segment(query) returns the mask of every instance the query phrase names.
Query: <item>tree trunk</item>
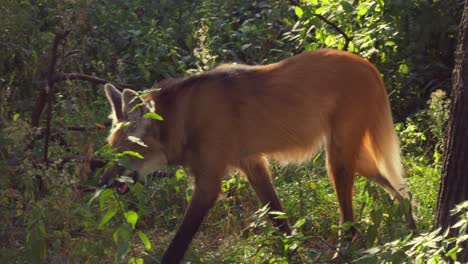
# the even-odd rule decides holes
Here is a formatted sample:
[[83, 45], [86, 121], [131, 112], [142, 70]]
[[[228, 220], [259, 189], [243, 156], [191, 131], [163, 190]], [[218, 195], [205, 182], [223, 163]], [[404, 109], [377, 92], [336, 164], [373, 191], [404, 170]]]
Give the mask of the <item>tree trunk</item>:
[[[468, 199], [468, 91], [468, 0], [465, 0], [465, 4], [459, 30], [458, 45], [455, 54], [455, 64], [452, 77], [452, 83], [453, 85], [451, 97], [452, 103], [450, 113], [448, 132], [446, 142], [443, 169], [436, 212], [435, 227], [441, 227], [445, 230], [457, 221], [458, 216], [451, 216], [450, 211], [454, 206]], [[468, 259], [468, 252], [464, 252], [460, 259], [464, 264]]]

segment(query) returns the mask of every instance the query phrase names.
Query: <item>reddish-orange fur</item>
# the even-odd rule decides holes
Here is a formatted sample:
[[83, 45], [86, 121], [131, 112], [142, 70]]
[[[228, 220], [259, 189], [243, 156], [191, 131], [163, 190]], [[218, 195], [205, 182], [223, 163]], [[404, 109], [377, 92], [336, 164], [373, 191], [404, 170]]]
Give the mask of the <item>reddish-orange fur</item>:
[[[189, 168], [195, 179], [195, 191], [190, 206], [174, 240], [163, 258], [163, 262], [179, 262], [190, 241], [207, 211], [214, 203], [220, 191], [221, 180], [228, 168], [238, 168], [244, 172], [263, 203], [269, 203], [272, 210], [283, 210], [272, 186], [266, 156], [285, 162], [300, 162], [308, 158], [323, 144], [326, 148], [328, 172], [337, 194], [341, 212], [341, 223], [354, 220], [352, 205], [353, 182], [356, 172], [376, 181], [400, 201], [408, 197], [405, 181], [402, 177], [398, 143], [393, 127], [389, 103], [382, 79], [374, 66], [365, 60], [351, 53], [333, 50], [320, 50], [313, 52], [307, 52], [276, 63], [264, 66], [223, 65], [209, 72], [184, 79], [164, 81], [156, 85], [163, 90], [151, 94], [147, 100], [155, 101], [156, 111], [164, 117], [164, 121], [155, 121], [146, 126], [145, 131], [140, 131], [143, 141], [153, 141], [159, 144], [156, 149], [148, 148], [145, 152], [157, 151], [163, 153], [168, 163], [180, 164]], [[282, 219], [274, 223], [283, 231], [290, 232], [288, 224]], [[113, 144], [120, 145], [117, 141], [111, 134], [110, 138]]]

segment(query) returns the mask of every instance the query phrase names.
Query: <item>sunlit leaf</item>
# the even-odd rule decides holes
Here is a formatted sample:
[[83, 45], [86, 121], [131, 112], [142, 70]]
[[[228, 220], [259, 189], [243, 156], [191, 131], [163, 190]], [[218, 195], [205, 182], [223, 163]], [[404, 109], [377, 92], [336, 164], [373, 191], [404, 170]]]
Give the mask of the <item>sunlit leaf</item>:
[[128, 150], [124, 151], [116, 155], [118, 157], [122, 157], [126, 155], [135, 157], [140, 159], [144, 159], [144, 158], [140, 153], [133, 151]]
[[152, 246], [150, 241], [148, 237], [143, 232], [139, 231], [138, 230], [138, 235], [140, 239], [143, 243], [145, 247], [146, 250], [151, 250]]
[[301, 8], [298, 6], [296, 6], [294, 10], [297, 17], [300, 18], [302, 17], [304, 13], [302, 9], [303, 8]]
[[403, 73], [404, 74], [410, 73], [409, 72], [409, 67], [405, 64], [400, 64], [399, 67], [399, 72]]
[[129, 113], [133, 112], [135, 110], [144, 104], [143, 101], [142, 103], [138, 103], [133, 106], [130, 110]]
[[325, 8], [323, 7], [319, 7], [321, 8], [317, 8], [315, 11], [315, 14], [322, 14], [325, 10]]
[[181, 179], [185, 176], [185, 173], [183, 169], [178, 169], [176, 172], [175, 177], [176, 175], [176, 178], [180, 180]]
[[144, 260], [143, 258], [135, 257], [131, 257], [130, 259], [130, 263], [133, 264], [144, 264]]
[[325, 45], [328, 47], [334, 46], [336, 43], [336, 37], [332, 35], [328, 35], [325, 40]]
[[127, 222], [132, 226], [132, 229], [134, 229], [136, 224], [138, 220], [138, 214], [134, 211], [131, 210], [125, 213], [124, 212], [124, 217], [125, 217]]
[[104, 225], [108, 222], [114, 217], [118, 210], [118, 208], [114, 206], [113, 206], [109, 208], [104, 215], [101, 220], [98, 227], [100, 229], [102, 229]]
[[462, 247], [461, 249], [457, 244], [455, 247], [448, 251], [445, 255], [446, 257], [450, 257], [453, 261], [456, 261], [457, 259], [457, 253], [461, 251], [462, 251]]
[[363, 15], [367, 14], [368, 10], [369, 11], [368, 7], [362, 4], [360, 4], [357, 8], [357, 13], [359, 16], [363, 16]]
[[149, 112], [143, 115], [144, 118], [148, 118], [161, 121], [165, 120], [163, 118], [163, 117], [158, 114], [151, 112]]

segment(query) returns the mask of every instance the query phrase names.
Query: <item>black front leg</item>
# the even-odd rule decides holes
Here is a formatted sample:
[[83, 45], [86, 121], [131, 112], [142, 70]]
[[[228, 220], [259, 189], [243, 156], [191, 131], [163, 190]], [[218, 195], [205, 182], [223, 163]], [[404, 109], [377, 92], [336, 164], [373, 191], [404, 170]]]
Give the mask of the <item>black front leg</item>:
[[220, 191], [220, 183], [213, 184], [213, 182], [218, 182], [214, 178], [209, 186], [195, 186], [195, 190], [192, 199], [181, 224], [178, 229], [174, 238], [170, 245], [164, 254], [162, 260], [162, 264], [179, 263], [183, 260], [184, 255], [187, 250], [189, 245], [210, 208], [215, 204]]

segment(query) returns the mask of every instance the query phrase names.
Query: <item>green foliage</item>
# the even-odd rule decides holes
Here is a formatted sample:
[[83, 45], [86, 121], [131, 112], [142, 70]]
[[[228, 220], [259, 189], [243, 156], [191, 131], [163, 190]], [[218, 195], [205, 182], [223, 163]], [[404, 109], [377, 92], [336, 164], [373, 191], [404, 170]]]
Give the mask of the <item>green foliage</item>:
[[[39, 91], [44, 88], [51, 43], [56, 32], [72, 28], [72, 33], [59, 48], [57, 71], [79, 73], [147, 87], [164, 78], [182, 76], [201, 72], [226, 62], [261, 64], [273, 62], [305, 51], [324, 47], [344, 49], [347, 40], [340, 30], [350, 39], [347, 49], [368, 59], [382, 72], [391, 100], [401, 142], [405, 169], [416, 206], [420, 236], [413, 235], [406, 227], [403, 217], [406, 205], [396, 205], [381, 188], [360, 178], [356, 181], [354, 197], [358, 238], [347, 248], [337, 248], [339, 213], [335, 195], [327, 177], [322, 152], [302, 166], [283, 166], [273, 163], [274, 184], [295, 231], [291, 236], [283, 235], [270, 225], [266, 208], [257, 211], [260, 205], [246, 179], [236, 172], [223, 181], [222, 195], [203, 225], [186, 258], [193, 263], [240, 263], [251, 262], [287, 263], [321, 263], [329, 261], [338, 249], [344, 261], [373, 262], [447, 261], [455, 258], [461, 248], [457, 247], [466, 237], [466, 211], [460, 211], [461, 221], [453, 228], [460, 233], [440, 234], [431, 230], [438, 189], [449, 101], [443, 91], [449, 92], [456, 29], [462, 8], [463, 0], [432, 1], [308, 0], [293, 6], [283, 0], [240, 1], [236, 0], [217, 1], [211, 0], [106, 1], [88, 0], [61, 1], [53, 0], [21, 1], [6, 0], [0, 2], [0, 131], [0, 262], [41, 263], [158, 262], [191, 198], [192, 184], [182, 168], [168, 168], [176, 177], [164, 178], [147, 178], [144, 183], [129, 184], [130, 192], [121, 196], [114, 190], [99, 190], [95, 193], [82, 192], [82, 186], [94, 186], [104, 170], [90, 172], [87, 158], [96, 155], [125, 167], [131, 166], [128, 158], [145, 158], [136, 152], [113, 153], [105, 143], [106, 130], [93, 129], [77, 133], [66, 128], [75, 126], [102, 127], [107, 120], [109, 108], [101, 87], [84, 82], [70, 81], [57, 83], [52, 114], [52, 130], [48, 160], [43, 162], [44, 120], [36, 127], [31, 127], [29, 118]], [[148, 114], [147, 119], [164, 120], [158, 114]], [[119, 177], [115, 181], [131, 183], [131, 178]], [[139, 138], [130, 138], [135, 144], [145, 145]], [[124, 128], [126, 124], [121, 122], [115, 129]]]
[[417, 113], [407, 119], [405, 125], [397, 123], [396, 128], [399, 133], [403, 150], [416, 156], [420, 156], [420, 159], [428, 159], [427, 162], [434, 160], [436, 164], [439, 162], [442, 156], [448, 118], [450, 101], [447, 97], [445, 92], [441, 90], [437, 90], [432, 93], [430, 98], [427, 102], [428, 108]]
[[426, 232], [413, 237], [409, 235], [404, 238], [389, 242], [377, 247], [363, 251], [363, 256], [356, 262], [361, 263], [377, 263], [400, 262], [407, 258], [414, 259], [414, 263], [457, 263], [457, 254], [466, 249], [463, 245], [468, 239], [467, 229], [468, 225], [468, 202], [465, 201], [454, 208], [451, 212], [454, 215], [459, 215], [459, 221], [443, 233], [440, 228], [430, 232]]

